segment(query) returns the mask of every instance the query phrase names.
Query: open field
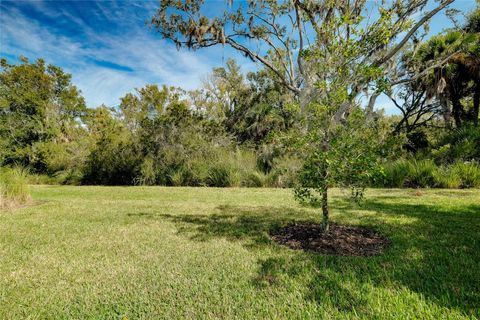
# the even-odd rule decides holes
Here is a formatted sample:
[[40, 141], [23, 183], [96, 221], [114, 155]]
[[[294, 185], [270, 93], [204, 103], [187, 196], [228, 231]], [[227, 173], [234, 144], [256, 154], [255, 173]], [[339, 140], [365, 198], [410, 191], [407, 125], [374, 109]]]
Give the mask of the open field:
[[39, 318], [164, 319], [257, 318], [303, 319], [310, 318], [445, 319], [480, 318], [480, 190], [368, 190], [366, 202], [360, 207], [350, 203], [340, 191], [334, 189], [332, 221], [348, 224], [370, 226], [388, 237], [392, 243], [383, 255], [372, 257], [337, 257], [292, 250], [270, 242], [268, 230], [292, 221], [319, 219], [317, 211], [301, 207], [292, 200], [292, 191], [283, 189], [234, 189], [139, 187], [77, 187], [37, 186], [32, 188], [34, 200], [42, 203], [32, 207], [0, 211], [0, 319]]

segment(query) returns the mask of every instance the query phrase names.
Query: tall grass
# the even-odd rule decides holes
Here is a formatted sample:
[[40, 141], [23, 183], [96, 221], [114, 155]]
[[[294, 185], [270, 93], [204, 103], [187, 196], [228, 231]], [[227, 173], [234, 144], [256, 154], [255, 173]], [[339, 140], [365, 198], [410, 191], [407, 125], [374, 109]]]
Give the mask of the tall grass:
[[0, 168], [0, 208], [5, 208], [12, 207], [18, 205], [24, 204], [30, 200], [30, 193], [28, 185], [28, 174], [25, 169], [19, 168]]

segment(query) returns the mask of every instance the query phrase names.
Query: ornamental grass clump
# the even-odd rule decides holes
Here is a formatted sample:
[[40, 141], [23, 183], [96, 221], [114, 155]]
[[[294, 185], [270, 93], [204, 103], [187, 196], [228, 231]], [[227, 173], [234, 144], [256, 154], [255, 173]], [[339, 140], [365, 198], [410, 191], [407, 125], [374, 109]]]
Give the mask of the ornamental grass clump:
[[28, 175], [24, 168], [0, 168], [0, 208], [8, 208], [27, 203], [30, 199], [30, 193], [28, 185]]

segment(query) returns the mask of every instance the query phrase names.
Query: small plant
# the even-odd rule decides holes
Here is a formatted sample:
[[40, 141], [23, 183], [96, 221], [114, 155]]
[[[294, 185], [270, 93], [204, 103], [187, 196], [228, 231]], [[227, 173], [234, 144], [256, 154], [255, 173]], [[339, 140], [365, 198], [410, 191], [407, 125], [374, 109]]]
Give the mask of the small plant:
[[214, 166], [209, 169], [207, 174], [206, 181], [207, 186], [216, 187], [229, 187], [233, 186], [238, 185], [239, 176], [233, 169], [226, 165], [219, 164], [219, 165]]
[[148, 158], [145, 158], [140, 167], [140, 174], [141, 175], [136, 178], [136, 184], [145, 185], [154, 185], [156, 181], [156, 175], [153, 158], [149, 157], [146, 157]]
[[180, 169], [174, 172], [170, 175], [169, 176], [170, 181], [173, 186], [181, 186], [185, 185], [184, 177], [184, 173], [182, 169]]

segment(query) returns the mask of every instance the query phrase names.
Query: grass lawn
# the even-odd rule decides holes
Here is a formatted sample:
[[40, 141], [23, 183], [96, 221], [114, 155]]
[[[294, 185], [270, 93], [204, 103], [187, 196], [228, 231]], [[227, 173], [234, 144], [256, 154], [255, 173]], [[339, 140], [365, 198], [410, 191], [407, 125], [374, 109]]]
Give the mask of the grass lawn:
[[314, 318], [439, 319], [480, 318], [480, 190], [422, 190], [420, 194], [412, 190], [368, 190], [366, 202], [360, 207], [350, 203], [344, 194], [335, 189], [332, 200], [333, 220], [340, 223], [368, 226], [381, 232], [391, 240], [391, 245], [383, 255], [371, 257], [337, 257], [292, 250], [271, 242], [268, 236], [269, 229], [294, 221], [320, 219], [317, 211], [300, 207], [293, 201], [291, 190], [271, 189], [234, 189], [139, 187], [79, 187], [35, 186], [32, 198], [43, 203], [35, 206], [0, 212], [0, 319], [38, 318], [163, 319], [259, 318], [300, 319]]

